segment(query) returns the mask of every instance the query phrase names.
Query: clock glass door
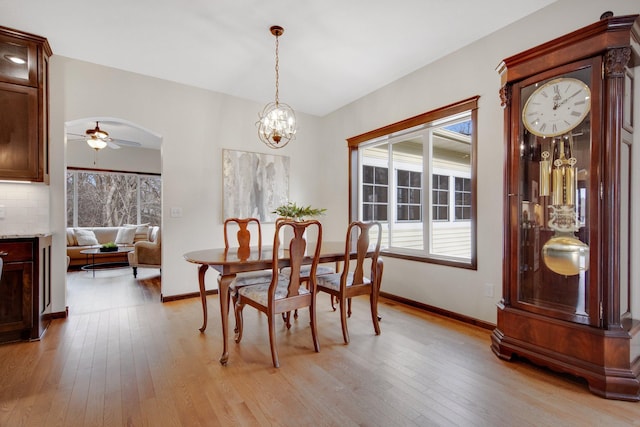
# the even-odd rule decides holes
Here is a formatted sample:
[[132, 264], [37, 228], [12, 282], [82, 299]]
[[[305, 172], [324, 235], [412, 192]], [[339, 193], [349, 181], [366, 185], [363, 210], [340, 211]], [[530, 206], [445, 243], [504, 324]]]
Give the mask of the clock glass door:
[[514, 306], [527, 310], [583, 324], [592, 324], [599, 319], [592, 312], [596, 305], [597, 283], [590, 268], [590, 258], [594, 252], [590, 246], [591, 234], [592, 199], [594, 195], [592, 124], [593, 105], [591, 92], [593, 64], [573, 66], [572, 70], [545, 74], [545, 80], [527, 81], [514, 85], [514, 100], [519, 98], [519, 125], [518, 140], [520, 144], [511, 151], [517, 172], [517, 188], [512, 187], [510, 193], [514, 193], [510, 207], [512, 216], [518, 219], [510, 225], [514, 244], [517, 240], [519, 267], [514, 282]]

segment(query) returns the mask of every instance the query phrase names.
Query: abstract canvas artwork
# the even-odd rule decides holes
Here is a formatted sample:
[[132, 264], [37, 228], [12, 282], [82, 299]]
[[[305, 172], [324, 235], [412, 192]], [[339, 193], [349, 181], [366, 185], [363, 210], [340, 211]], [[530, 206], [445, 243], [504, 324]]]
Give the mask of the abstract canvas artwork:
[[272, 212], [275, 208], [288, 202], [289, 186], [289, 172], [290, 158], [286, 156], [223, 149], [223, 218], [236, 217], [241, 218], [254, 217], [265, 223], [274, 223], [277, 216]]

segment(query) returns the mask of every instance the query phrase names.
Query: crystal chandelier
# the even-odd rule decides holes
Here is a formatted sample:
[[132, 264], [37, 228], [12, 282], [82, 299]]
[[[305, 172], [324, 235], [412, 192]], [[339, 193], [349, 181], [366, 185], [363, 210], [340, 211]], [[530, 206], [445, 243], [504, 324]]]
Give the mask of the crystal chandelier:
[[276, 77], [276, 83], [275, 102], [267, 104], [259, 115], [258, 128], [258, 135], [261, 141], [271, 148], [277, 149], [286, 146], [290, 140], [295, 137], [296, 129], [296, 120], [294, 111], [289, 105], [279, 102], [279, 36], [283, 35], [284, 30], [281, 26], [273, 26], [269, 29], [276, 38], [276, 61], [275, 65]]

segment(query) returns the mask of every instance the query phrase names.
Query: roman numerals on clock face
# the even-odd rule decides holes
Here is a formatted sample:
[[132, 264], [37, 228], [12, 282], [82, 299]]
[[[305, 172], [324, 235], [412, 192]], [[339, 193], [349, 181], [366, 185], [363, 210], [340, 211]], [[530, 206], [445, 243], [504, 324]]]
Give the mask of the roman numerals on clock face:
[[546, 83], [534, 90], [527, 100], [523, 109], [522, 117], [523, 123], [528, 130], [535, 135], [545, 137], [550, 137], [562, 135], [570, 131], [580, 124], [589, 112], [591, 103], [590, 89], [583, 81], [573, 78], [557, 78]]

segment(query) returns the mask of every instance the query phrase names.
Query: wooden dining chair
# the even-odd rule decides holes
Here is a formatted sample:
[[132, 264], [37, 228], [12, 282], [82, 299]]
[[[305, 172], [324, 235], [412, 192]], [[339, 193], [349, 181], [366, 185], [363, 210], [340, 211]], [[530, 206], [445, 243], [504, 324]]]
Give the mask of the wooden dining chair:
[[[335, 273], [336, 269], [330, 266], [326, 265], [318, 264], [316, 271], [316, 276]], [[309, 276], [311, 268], [311, 264], [306, 264], [301, 267], [301, 275], [304, 277]], [[285, 313], [282, 313], [282, 316], [288, 329], [291, 327], [291, 317], [289, 312]], [[284, 267], [279, 271], [283, 274], [290, 274], [290, 267]], [[280, 222], [285, 220], [288, 218], [280, 217], [276, 219], [276, 226]], [[298, 318], [298, 314], [297, 310], [294, 310], [293, 318], [296, 319]]]
[[[231, 250], [230, 240], [229, 236], [235, 231], [237, 246], [233, 246], [237, 253], [238, 259], [243, 260], [250, 258], [252, 245], [260, 252], [262, 248], [262, 234], [260, 221], [256, 218], [229, 218], [224, 221], [224, 241], [226, 250]], [[255, 272], [238, 273], [230, 285], [229, 290], [234, 305], [237, 298], [237, 290], [244, 286], [262, 283], [268, 283], [271, 279], [271, 270], [264, 270]], [[237, 318], [235, 330], [237, 331]], [[251, 230], [254, 231], [253, 235]]]
[[[311, 332], [315, 351], [319, 353], [319, 344], [317, 335], [316, 314], [315, 308], [316, 302], [316, 271], [320, 254], [322, 235], [322, 227], [319, 221], [315, 220], [301, 221], [284, 220], [277, 222], [274, 236], [271, 281], [268, 283], [246, 286], [239, 288], [235, 308], [236, 317], [238, 325], [235, 343], [240, 343], [243, 333], [243, 326], [242, 313], [245, 305], [249, 305], [266, 314], [268, 320], [269, 338], [273, 364], [277, 368], [279, 363], [276, 345], [275, 326], [275, 321], [278, 314], [287, 313], [300, 308], [309, 307]], [[305, 233], [311, 227], [317, 228], [317, 241], [311, 260], [310, 274], [304, 275], [301, 271], [307, 248]], [[292, 229], [293, 235], [287, 247], [288, 251], [281, 252], [280, 231], [287, 228]], [[282, 257], [290, 259], [290, 268], [288, 274], [282, 274], [277, 270]]]
[[[317, 290], [331, 294], [333, 310], [333, 297], [339, 302], [343, 337], [345, 344], [349, 344], [349, 337], [346, 318], [351, 316], [351, 298], [360, 295], [369, 295], [372, 321], [376, 335], [380, 335], [379, 319], [377, 311], [377, 305], [383, 269], [383, 260], [379, 257], [381, 242], [382, 228], [380, 222], [362, 222], [354, 221], [347, 227], [345, 255], [342, 265], [342, 272], [319, 276], [317, 278]], [[370, 251], [370, 264], [371, 268], [369, 277], [365, 276], [366, 259]], [[351, 242], [355, 242], [357, 255], [355, 260], [349, 259], [353, 248]], [[371, 244], [372, 236], [375, 243], [371, 253]]]

